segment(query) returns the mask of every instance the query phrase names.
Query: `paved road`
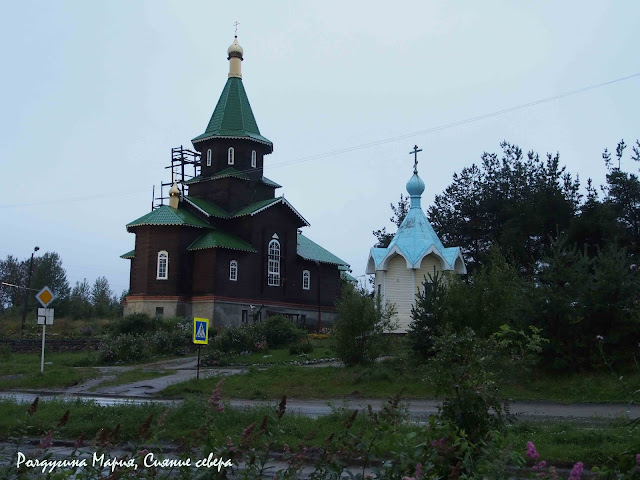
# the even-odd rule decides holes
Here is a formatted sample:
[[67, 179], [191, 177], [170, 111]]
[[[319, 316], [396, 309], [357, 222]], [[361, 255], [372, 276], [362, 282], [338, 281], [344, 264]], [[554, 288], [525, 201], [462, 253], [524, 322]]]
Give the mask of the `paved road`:
[[[576, 404], [566, 405], [537, 402], [516, 402], [509, 405], [511, 412], [517, 418], [527, 419], [544, 418], [552, 419], [603, 420], [617, 418], [640, 419], [640, 407], [620, 404]], [[180, 404], [180, 400], [155, 399], [137, 396], [74, 394], [51, 392], [0, 392], [0, 398], [11, 399], [30, 404], [38, 395], [42, 401], [53, 400], [74, 401], [78, 399], [94, 402], [104, 406], [130, 404], [140, 404], [151, 403], [171, 406]], [[330, 414], [335, 410], [343, 408], [365, 410], [369, 404], [377, 412], [386, 401], [378, 399], [354, 399], [308, 400], [287, 399], [287, 411], [316, 418]], [[409, 400], [405, 402], [410, 418], [414, 421], [424, 421], [432, 414], [437, 413], [438, 402], [430, 400]], [[248, 400], [234, 399], [229, 402], [232, 407], [245, 408], [260, 406], [275, 406], [278, 402], [274, 401]]]

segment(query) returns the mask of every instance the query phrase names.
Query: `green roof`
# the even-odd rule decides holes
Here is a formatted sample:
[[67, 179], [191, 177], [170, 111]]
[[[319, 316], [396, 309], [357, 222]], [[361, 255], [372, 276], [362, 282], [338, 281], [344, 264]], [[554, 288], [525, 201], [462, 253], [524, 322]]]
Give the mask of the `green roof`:
[[159, 225], [182, 226], [190, 226], [200, 228], [211, 228], [211, 226], [192, 213], [184, 209], [175, 209], [167, 205], [162, 205], [151, 212], [133, 221], [126, 225], [127, 229], [134, 227], [146, 225]]
[[261, 135], [254, 116], [241, 78], [230, 77], [227, 81], [207, 127], [204, 133], [191, 140], [194, 144], [200, 141], [215, 137], [230, 138], [246, 138], [269, 146], [271, 151], [273, 147], [272, 142]]
[[349, 266], [347, 262], [344, 261], [298, 232], [297, 239], [297, 254], [306, 260], [317, 261], [330, 264]]
[[135, 249], [134, 249], [120, 256], [120, 258], [127, 259], [133, 259], [135, 256]]
[[202, 235], [191, 244], [187, 249], [189, 251], [213, 248], [226, 248], [230, 249], [250, 252], [254, 253], [258, 251], [251, 246], [251, 245], [238, 237], [220, 230], [213, 231], [210, 231]]
[[[213, 176], [208, 176], [198, 175], [188, 180], [183, 182], [183, 184], [188, 185], [229, 177], [234, 177], [242, 179], [249, 180], [249, 177], [242, 172], [231, 167], [224, 170]], [[282, 186], [275, 182], [263, 176], [260, 181], [264, 184], [276, 188], [281, 188]]]
[[248, 215], [253, 215], [258, 213], [276, 204], [281, 203], [285, 205], [290, 208], [307, 227], [309, 224], [295, 208], [282, 196], [276, 198], [268, 199], [260, 201], [243, 208], [235, 213], [232, 217], [238, 217]]
[[247, 215], [250, 215], [256, 213], [261, 210], [270, 206], [281, 200], [282, 196], [277, 198], [274, 198], [263, 200], [247, 206], [236, 212], [233, 216], [236, 217]]
[[204, 199], [199, 198], [191, 196], [186, 196], [185, 199], [188, 203], [190, 203], [205, 214], [205, 215], [220, 218], [229, 218], [230, 216], [227, 212], [213, 203]]

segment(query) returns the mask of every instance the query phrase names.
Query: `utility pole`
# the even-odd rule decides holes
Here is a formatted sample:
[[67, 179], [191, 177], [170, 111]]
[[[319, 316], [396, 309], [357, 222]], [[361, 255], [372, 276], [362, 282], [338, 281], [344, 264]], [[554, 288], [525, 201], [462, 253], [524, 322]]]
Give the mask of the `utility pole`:
[[32, 276], [33, 270], [33, 261], [35, 252], [36, 252], [40, 249], [37, 245], [32, 253], [29, 265], [28, 280], [27, 285], [25, 289], [23, 311], [22, 315], [21, 330], [21, 337], [25, 336], [24, 335], [24, 330], [27, 311], [28, 294], [30, 290], [30, 284]]

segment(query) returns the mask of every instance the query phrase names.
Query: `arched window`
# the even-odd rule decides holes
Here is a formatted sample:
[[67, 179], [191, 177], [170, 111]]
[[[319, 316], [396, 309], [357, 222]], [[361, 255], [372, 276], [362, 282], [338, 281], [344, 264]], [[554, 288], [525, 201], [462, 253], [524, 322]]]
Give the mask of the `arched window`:
[[302, 282], [302, 287], [305, 291], [310, 289], [310, 272], [309, 270], [305, 270], [303, 271]]
[[157, 280], [164, 280], [168, 279], [168, 253], [165, 251], [159, 251], [157, 259]]
[[211, 166], [212, 155], [212, 151], [213, 150], [209, 149], [207, 151], [207, 159], [206, 164], [208, 167]]
[[280, 244], [277, 239], [272, 239], [268, 245], [268, 286], [280, 286]]
[[231, 146], [228, 150], [228, 164], [230, 165], [234, 165], [234, 148], [232, 147]]
[[238, 265], [237, 261], [233, 260], [230, 262], [229, 279], [231, 281], [237, 281], [238, 271]]
[[254, 149], [251, 154], [251, 166], [252, 168], [256, 168], [257, 162], [257, 157], [256, 152]]

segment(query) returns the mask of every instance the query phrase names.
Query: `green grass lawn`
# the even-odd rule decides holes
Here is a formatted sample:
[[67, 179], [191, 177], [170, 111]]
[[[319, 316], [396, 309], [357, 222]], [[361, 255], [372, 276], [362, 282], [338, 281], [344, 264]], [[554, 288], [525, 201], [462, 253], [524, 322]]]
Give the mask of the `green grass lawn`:
[[160, 377], [172, 374], [175, 371], [169, 370], [154, 370], [147, 368], [139, 368], [135, 369], [124, 371], [117, 374], [115, 378], [101, 382], [101, 383], [91, 388], [92, 391], [106, 387], [127, 384]]
[[265, 352], [258, 352], [247, 355], [233, 357], [229, 360], [229, 364], [253, 365], [257, 365], [273, 363], [286, 363], [296, 361], [312, 360], [335, 357], [335, 352], [331, 349], [326, 340], [320, 341], [316, 340], [312, 340], [312, 344], [314, 345], [314, 349], [311, 353], [303, 355], [293, 355], [289, 353], [289, 348], [271, 349]]
[[[213, 416], [205, 443], [213, 447], [222, 445], [228, 436], [238, 438], [243, 430], [252, 423], [260, 424], [264, 416], [268, 416], [268, 430], [274, 449], [281, 449], [286, 442], [295, 451], [299, 445], [323, 447], [327, 437], [344, 431], [344, 422], [351, 412], [337, 411], [331, 415], [315, 419], [286, 413], [280, 421], [276, 418], [274, 408], [239, 409], [227, 408], [221, 413], [207, 413], [205, 399], [192, 399], [168, 410], [162, 427], [156, 424], [166, 408], [154, 405], [129, 405], [102, 407], [90, 402], [76, 401], [72, 402], [52, 401], [41, 402], [34, 415], [27, 415], [28, 404], [20, 404], [6, 400], [0, 401], [0, 437], [40, 436], [49, 430], [54, 430], [54, 439], [74, 439], [84, 435], [89, 443], [101, 429], [112, 431], [119, 425], [119, 435], [111, 443], [130, 441], [141, 446], [138, 430], [144, 421], [153, 415], [152, 442], [161, 440], [177, 442], [194, 437], [208, 414]], [[542, 459], [555, 464], [571, 464], [580, 460], [591, 466], [605, 463], [610, 456], [627, 451], [635, 452], [639, 448], [638, 431], [632, 431], [625, 420], [614, 420], [595, 424], [549, 421], [521, 422], [507, 428], [507, 440], [514, 450], [524, 453], [527, 441], [533, 441]], [[430, 438], [428, 427], [423, 425], [402, 424], [394, 431], [378, 437], [375, 452], [381, 458], [392, 455], [394, 443], [414, 431], [418, 442]], [[376, 430], [366, 414], [360, 411], [351, 432], [360, 437], [372, 436]], [[57, 424], [68, 408], [70, 412], [68, 423], [58, 429]]]
[[44, 375], [40, 373], [40, 354], [35, 353], [17, 354], [10, 354], [3, 357], [0, 361], [0, 389], [25, 388], [61, 388], [83, 382], [98, 375], [98, 371], [92, 368], [97, 362], [97, 354], [85, 352], [45, 353]]
[[[369, 366], [348, 368], [340, 367], [313, 368], [296, 366], [274, 366], [264, 370], [250, 369], [247, 374], [226, 377], [223, 394], [226, 398], [279, 399], [283, 394], [300, 399], [311, 398], [322, 399], [355, 396], [367, 398], [387, 398], [401, 391], [404, 398], [436, 398], [436, 391], [429, 381], [430, 373], [427, 366], [409, 366], [399, 361], [386, 361]], [[507, 386], [504, 390], [504, 397], [516, 401], [546, 401], [562, 403], [626, 403], [630, 401], [632, 392], [640, 388], [640, 374], [636, 373], [623, 376], [622, 380], [608, 373], [597, 374], [545, 375], [538, 378], [522, 380], [517, 384]], [[214, 377], [198, 381], [194, 380], [168, 387], [159, 395], [170, 397], [181, 397], [192, 394], [209, 395], [220, 378]]]

